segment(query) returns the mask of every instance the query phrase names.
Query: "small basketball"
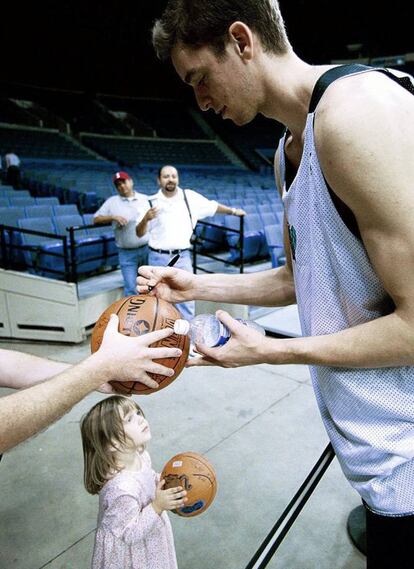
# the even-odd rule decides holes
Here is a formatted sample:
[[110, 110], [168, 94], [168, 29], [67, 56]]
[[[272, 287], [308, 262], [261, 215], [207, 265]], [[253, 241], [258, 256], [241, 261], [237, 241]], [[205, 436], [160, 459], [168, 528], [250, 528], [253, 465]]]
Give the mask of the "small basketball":
[[[122, 298], [110, 305], [100, 316], [93, 329], [91, 340], [91, 353], [96, 352], [100, 347], [105, 329], [112, 314], [117, 314], [119, 318], [119, 331], [123, 334], [134, 337], [165, 328], [173, 329], [175, 320], [182, 318], [181, 314], [174, 305], [154, 296], [142, 295], [136, 295]], [[149, 347], [167, 347], [178, 348], [182, 350], [182, 355], [178, 358], [167, 358], [153, 360], [158, 363], [175, 370], [174, 376], [170, 377], [152, 373], [148, 373], [159, 385], [159, 389], [153, 389], [137, 381], [121, 382], [114, 381], [110, 383], [117, 392], [125, 394], [150, 394], [166, 387], [177, 378], [183, 369], [188, 358], [189, 346], [189, 336], [173, 334], [167, 338], [154, 343]]]
[[182, 517], [194, 517], [206, 511], [213, 501], [215, 497], [217, 489], [217, 483], [214, 469], [208, 460], [203, 456], [194, 452], [184, 452], [174, 456], [167, 462], [162, 471], [160, 480], [165, 479], [164, 489], [180, 486], [187, 491], [187, 501], [185, 505], [172, 511]]

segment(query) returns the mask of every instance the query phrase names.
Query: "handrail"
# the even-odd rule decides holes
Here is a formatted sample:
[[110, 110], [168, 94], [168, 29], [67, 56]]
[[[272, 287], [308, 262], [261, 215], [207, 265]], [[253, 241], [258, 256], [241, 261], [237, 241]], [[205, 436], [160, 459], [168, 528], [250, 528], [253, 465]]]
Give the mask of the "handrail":
[[192, 250], [193, 262], [193, 271], [196, 275], [198, 269], [206, 273], [210, 273], [214, 272], [197, 265], [197, 255], [201, 255], [208, 258], [219, 261], [225, 265], [235, 266], [240, 268], [240, 273], [244, 273], [244, 217], [240, 215], [239, 220], [240, 224], [238, 229], [231, 228], [218, 224], [202, 220], [198, 220], [198, 224], [219, 228], [224, 231], [239, 234], [240, 237], [236, 245], [227, 245], [231, 249], [235, 249], [240, 251], [240, 259], [238, 262], [225, 260], [208, 252], [199, 253], [196, 246], [205, 241], [219, 244], [219, 242], [213, 239], [199, 236], [194, 232], [193, 246]]

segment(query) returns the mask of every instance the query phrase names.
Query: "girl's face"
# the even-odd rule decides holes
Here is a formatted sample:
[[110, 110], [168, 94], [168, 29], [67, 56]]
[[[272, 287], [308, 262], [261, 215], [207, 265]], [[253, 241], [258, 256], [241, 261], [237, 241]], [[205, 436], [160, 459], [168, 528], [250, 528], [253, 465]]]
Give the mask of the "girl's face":
[[136, 409], [132, 410], [128, 410], [123, 418], [123, 425], [125, 434], [127, 438], [133, 441], [134, 445], [138, 448], [149, 442], [151, 438], [151, 434], [148, 422], [142, 415], [140, 411]]

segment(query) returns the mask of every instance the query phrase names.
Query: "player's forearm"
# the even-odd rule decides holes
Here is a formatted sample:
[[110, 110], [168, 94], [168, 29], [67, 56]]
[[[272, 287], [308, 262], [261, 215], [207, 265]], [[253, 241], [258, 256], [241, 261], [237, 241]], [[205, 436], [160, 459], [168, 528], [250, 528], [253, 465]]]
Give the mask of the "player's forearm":
[[397, 313], [389, 315], [333, 334], [282, 340], [266, 338], [260, 349], [263, 355], [260, 359], [265, 363], [276, 364], [299, 364], [357, 368], [371, 368], [407, 366], [414, 366], [414, 323], [400, 317]]
[[230, 275], [226, 274], [198, 275], [194, 280], [194, 286], [193, 295], [195, 299], [262, 306], [283, 306], [295, 303], [296, 299], [292, 274], [286, 266], [256, 273]]
[[46, 381], [4, 397], [0, 398], [0, 453], [13, 447], [44, 429], [61, 417], [90, 392], [109, 379], [99, 368], [96, 354], [79, 364]]

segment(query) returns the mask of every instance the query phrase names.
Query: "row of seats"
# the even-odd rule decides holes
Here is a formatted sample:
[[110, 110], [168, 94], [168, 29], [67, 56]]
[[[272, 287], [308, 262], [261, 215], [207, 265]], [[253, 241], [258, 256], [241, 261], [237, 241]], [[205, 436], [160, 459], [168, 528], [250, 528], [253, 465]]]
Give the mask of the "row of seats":
[[[283, 212], [276, 212], [266, 211], [259, 213], [247, 213], [243, 219], [243, 244], [240, 239], [240, 229], [241, 223], [240, 218], [228, 215], [223, 217], [218, 215], [204, 220], [197, 225], [196, 232], [201, 242], [198, 249], [201, 253], [206, 253], [223, 250], [230, 249], [229, 261], [236, 263], [240, 261], [241, 248], [243, 247], [243, 261], [249, 262], [270, 257], [278, 260], [283, 249]], [[267, 236], [266, 231], [267, 227], [277, 228], [277, 230], [270, 229]], [[275, 246], [281, 250], [276, 251]], [[207, 225], [211, 223], [215, 225]]]
[[[114, 235], [111, 228], [103, 226], [86, 227], [75, 231], [73, 242], [70, 241], [70, 228], [87, 226], [93, 224], [93, 214], [79, 215], [62, 215], [47, 217], [23, 217], [18, 219], [16, 225], [21, 231], [13, 231], [5, 237], [9, 258], [13, 265], [22, 266], [30, 272], [47, 277], [61, 279], [71, 278], [75, 275], [90, 274], [108, 266], [116, 267], [118, 263], [117, 249], [114, 240]], [[66, 249], [63, 237], [67, 239], [67, 245]]]
[[[17, 206], [24, 207], [38, 205], [53, 205], [51, 206], [59, 205], [60, 203], [57, 197], [52, 196], [48, 197], [42, 197], [22, 196], [16, 196], [12, 196], [4, 197], [0, 197], [0, 207], [4, 207]], [[16, 194], [21, 193], [16, 191]]]

